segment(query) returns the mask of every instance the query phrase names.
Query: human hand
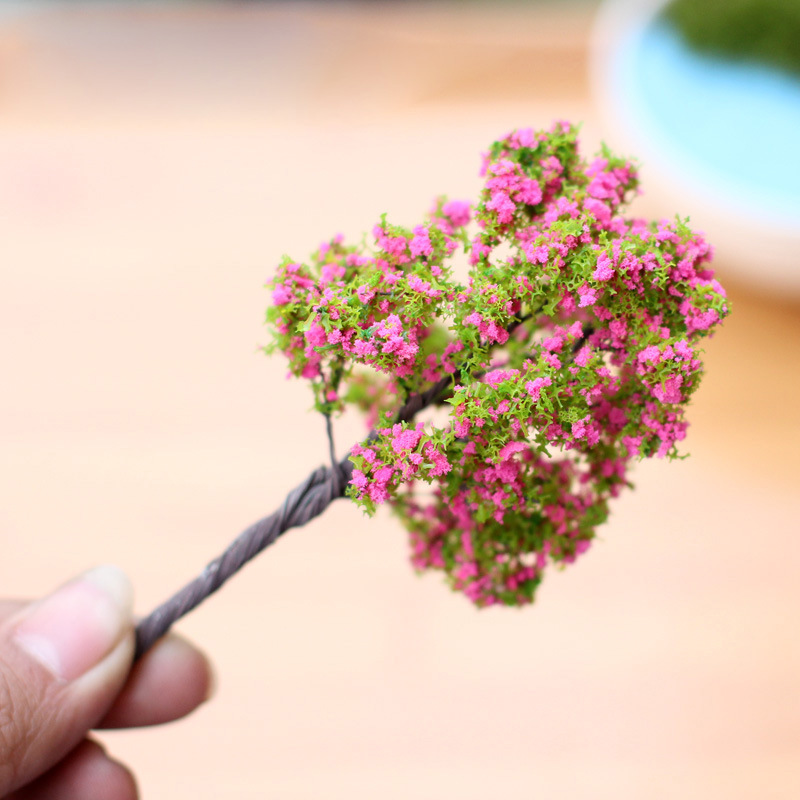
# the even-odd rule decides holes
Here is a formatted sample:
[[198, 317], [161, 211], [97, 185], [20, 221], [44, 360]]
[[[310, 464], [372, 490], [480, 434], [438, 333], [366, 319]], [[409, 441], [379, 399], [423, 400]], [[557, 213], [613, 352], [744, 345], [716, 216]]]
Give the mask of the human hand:
[[101, 746], [86, 735], [92, 728], [122, 728], [159, 724], [188, 714], [209, 696], [212, 681], [210, 668], [204, 656], [182, 639], [171, 635], [164, 638], [133, 667], [134, 629], [131, 586], [126, 576], [116, 567], [105, 566], [90, 571], [69, 582], [44, 599], [29, 604], [0, 599], [0, 797], [9, 800], [134, 800], [138, 795], [134, 779], [127, 768], [108, 757]]

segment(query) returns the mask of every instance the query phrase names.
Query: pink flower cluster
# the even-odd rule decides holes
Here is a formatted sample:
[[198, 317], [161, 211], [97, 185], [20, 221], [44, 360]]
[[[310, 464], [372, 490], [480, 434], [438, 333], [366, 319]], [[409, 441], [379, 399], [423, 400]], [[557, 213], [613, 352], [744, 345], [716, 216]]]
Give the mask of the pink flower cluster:
[[[399, 379], [420, 379], [420, 341], [426, 337], [448, 288], [447, 277], [441, 264], [463, 241], [462, 227], [469, 222], [471, 210], [467, 203], [439, 201], [427, 223], [408, 230], [388, 225], [385, 221], [373, 228], [376, 249], [368, 254], [344, 245], [341, 236], [321, 245], [310, 267], [287, 260], [280, 266], [272, 285], [276, 346], [289, 358], [293, 374], [313, 381], [318, 402], [330, 404], [329, 395], [339, 396], [337, 385], [348, 365], [361, 364]], [[333, 405], [339, 410], [343, 404], [337, 400]]]
[[[320, 411], [331, 413], [352, 405], [364, 412], [372, 433], [352, 450], [351, 496], [370, 513], [381, 503], [390, 503], [409, 529], [414, 567], [444, 571], [451, 585], [480, 606], [530, 603], [549, 563], [570, 563], [589, 548], [599, 525], [607, 519], [609, 503], [626, 485], [630, 461], [648, 456], [675, 457], [686, 432], [685, 407], [703, 372], [698, 340], [710, 335], [729, 311], [726, 294], [709, 269], [712, 248], [680, 219], [652, 223], [623, 216], [624, 206], [639, 186], [633, 163], [605, 151], [588, 163], [580, 156], [575, 128], [561, 121], [547, 131], [516, 130], [492, 145], [483, 162], [484, 187], [477, 206], [439, 198], [425, 222], [407, 229], [382, 221], [373, 228], [374, 247], [347, 246], [339, 236], [322, 246], [308, 266], [286, 259], [271, 284], [274, 304], [268, 314], [276, 347], [288, 356], [293, 374], [311, 381]], [[398, 422], [398, 409], [424, 392], [432, 404], [449, 410], [449, 416]], [[471, 269], [465, 284], [454, 277], [451, 260], [459, 249], [466, 253]]]
[[446, 475], [452, 468], [445, 455], [424, 432], [424, 424], [418, 423], [414, 428], [396, 424], [378, 431], [389, 445], [390, 456], [383, 449], [357, 445], [352, 448], [351, 454], [360, 459], [361, 468], [353, 470], [351, 484], [356, 498], [367, 498], [374, 503], [383, 503], [390, 498], [392, 490], [407, 482], [420, 478], [425, 475], [428, 479]]

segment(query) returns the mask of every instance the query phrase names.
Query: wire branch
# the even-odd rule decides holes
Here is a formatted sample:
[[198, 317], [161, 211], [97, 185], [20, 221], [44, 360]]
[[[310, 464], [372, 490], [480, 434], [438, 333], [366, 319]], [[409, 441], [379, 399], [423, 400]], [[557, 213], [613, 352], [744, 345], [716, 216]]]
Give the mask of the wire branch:
[[[302, 526], [321, 514], [335, 500], [344, 496], [352, 474], [353, 465], [348, 456], [336, 463], [330, 417], [326, 415], [326, 427], [332, 467], [319, 467], [289, 493], [280, 508], [272, 514], [256, 522], [240, 534], [222, 554], [209, 563], [199, 575], [153, 611], [137, 625], [135, 656], [137, 660], [180, 619], [218, 589], [250, 560], [274, 542], [289, 529]], [[395, 416], [395, 422], [409, 422], [423, 409], [443, 402], [455, 382], [456, 374], [447, 374], [423, 392], [411, 395]], [[529, 316], [511, 322], [507, 329], [511, 333], [531, 317]], [[377, 436], [373, 430], [367, 439], [373, 439]]]
[[[289, 529], [302, 526], [322, 513], [334, 500], [343, 497], [352, 474], [353, 465], [348, 456], [338, 462], [334, 461], [332, 436], [329, 418], [327, 424], [332, 463], [330, 467], [319, 467], [289, 493], [280, 508], [270, 515], [256, 522], [240, 534], [222, 554], [209, 563], [199, 575], [153, 611], [137, 625], [135, 656], [136, 661], [180, 619], [218, 589], [250, 560], [274, 542]], [[453, 383], [455, 377], [448, 374], [424, 392], [412, 395], [394, 418], [398, 422], [408, 422], [421, 410], [440, 401]], [[372, 432], [368, 438], [374, 438], [376, 434]]]

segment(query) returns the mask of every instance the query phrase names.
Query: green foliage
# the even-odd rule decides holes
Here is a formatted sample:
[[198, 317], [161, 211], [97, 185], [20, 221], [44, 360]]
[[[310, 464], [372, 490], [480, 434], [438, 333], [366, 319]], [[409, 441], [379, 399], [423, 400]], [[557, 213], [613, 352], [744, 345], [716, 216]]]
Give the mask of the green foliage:
[[699, 52], [740, 60], [750, 60], [770, 65], [800, 75], [800, 0], [672, 0], [664, 11], [665, 18], [674, 23], [689, 44]]
[[[547, 564], [564, 565], [586, 551], [609, 512], [609, 501], [628, 485], [626, 470], [632, 459], [653, 456], [675, 458], [686, 432], [685, 405], [698, 386], [702, 368], [698, 344], [729, 311], [724, 291], [708, 268], [712, 248], [680, 218], [652, 222], [624, 217], [623, 209], [639, 185], [634, 163], [604, 150], [589, 163], [579, 154], [576, 128], [558, 122], [548, 131], [517, 130], [492, 145], [484, 163], [485, 184], [476, 207], [439, 198], [422, 224], [408, 229], [383, 219], [373, 230], [374, 245], [348, 246], [339, 237], [324, 243], [306, 264], [283, 259], [271, 284], [274, 304], [266, 316], [277, 348], [288, 357], [292, 373], [311, 382], [318, 409], [328, 415], [352, 405], [364, 413], [371, 434], [352, 450], [353, 473], [348, 493], [368, 514], [387, 501], [409, 530], [415, 568], [444, 570], [452, 587], [465, 592], [478, 605], [530, 603]], [[428, 404], [450, 411], [423, 422], [404, 410]], [[460, 251], [470, 264], [467, 281], [458, 280], [450, 264]]]

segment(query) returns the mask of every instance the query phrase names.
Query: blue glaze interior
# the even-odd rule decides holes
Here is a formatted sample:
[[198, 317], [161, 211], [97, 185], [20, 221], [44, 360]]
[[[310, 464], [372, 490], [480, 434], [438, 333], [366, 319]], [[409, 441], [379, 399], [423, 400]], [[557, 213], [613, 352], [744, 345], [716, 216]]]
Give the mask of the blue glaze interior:
[[625, 38], [615, 56], [614, 75], [632, 107], [629, 112], [653, 149], [667, 156], [677, 172], [691, 174], [690, 181], [731, 203], [758, 216], [780, 218], [791, 224], [800, 225], [800, 78], [759, 64], [731, 61], [699, 54], [688, 48], [671, 24], [659, 20]]

